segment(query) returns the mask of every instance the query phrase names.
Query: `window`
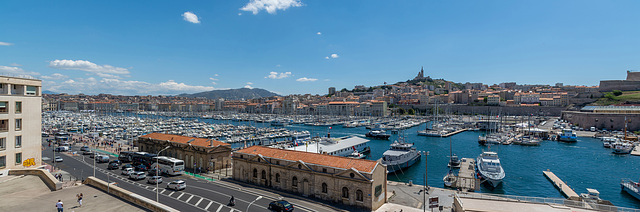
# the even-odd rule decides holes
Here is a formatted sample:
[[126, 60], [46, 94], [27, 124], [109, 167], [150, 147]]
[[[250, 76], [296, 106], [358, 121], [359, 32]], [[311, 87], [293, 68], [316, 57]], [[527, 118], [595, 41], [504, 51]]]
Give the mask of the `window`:
[[344, 187], [342, 189], [342, 197], [345, 198], [349, 198], [349, 193], [348, 188]]
[[6, 148], [6, 138], [0, 138], [0, 150], [5, 150]]
[[300, 170], [302, 168], [300, 164], [299, 163], [298, 167]]
[[322, 183], [322, 193], [328, 193], [328, 187], [326, 183]]
[[15, 127], [16, 129], [14, 130], [19, 131], [21, 130], [22, 123], [22, 119], [16, 119], [15, 122]]
[[259, 177], [258, 176], [257, 172], [258, 173], [257, 171], [258, 170], [254, 168], [253, 173], [253, 177], [255, 178]]
[[15, 147], [17, 148], [21, 147], [22, 141], [22, 136], [15, 136]]
[[297, 182], [297, 177], [294, 176], [292, 179], [292, 185], [293, 187], [297, 187], [298, 181]]
[[15, 102], [15, 113], [19, 113], [17, 114], [21, 113], [22, 106], [21, 102]]
[[8, 111], [8, 107], [7, 109], [8, 103], [9, 102], [0, 102], [0, 113], [5, 113], [5, 115]]
[[8, 120], [0, 120], [0, 132], [4, 132], [8, 131]]
[[6, 156], [0, 156], [0, 168], [5, 168], [6, 166]]
[[323, 168], [322, 172], [325, 173], [327, 173], [327, 169], [325, 168]]
[[280, 182], [280, 175], [278, 172], [275, 176], [275, 182]]
[[26, 95], [36, 95], [36, 89], [38, 89], [34, 86], [27, 86], [26, 91]]
[[20, 153], [16, 153], [15, 158], [16, 158], [16, 162], [14, 163], [18, 164], [22, 163], [22, 154]]
[[261, 179], [265, 180], [266, 178], [266, 171], [264, 170], [262, 170], [261, 175]]
[[354, 173], [350, 173], [350, 177], [353, 178], [354, 178], [355, 174], [354, 176]]
[[363, 192], [361, 190], [357, 190], [356, 193], [356, 200], [359, 201], [363, 201]]

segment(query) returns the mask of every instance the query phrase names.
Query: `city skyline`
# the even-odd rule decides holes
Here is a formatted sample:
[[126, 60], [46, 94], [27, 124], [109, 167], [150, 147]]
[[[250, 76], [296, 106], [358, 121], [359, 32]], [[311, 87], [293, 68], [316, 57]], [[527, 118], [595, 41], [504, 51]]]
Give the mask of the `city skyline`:
[[105, 3], [66, 1], [62, 3], [8, 1], [0, 4], [0, 27], [6, 29], [0, 37], [0, 73], [12, 76], [31, 76], [42, 80], [43, 89], [61, 93], [144, 95], [193, 93], [218, 89], [249, 87], [261, 88], [281, 94], [326, 94], [328, 87], [352, 89], [356, 85], [374, 86], [412, 79], [424, 65], [425, 75], [461, 83], [478, 82], [491, 85], [503, 82], [516, 82], [520, 84], [541, 84], [598, 85], [600, 80], [623, 79], [627, 71], [638, 67], [636, 58], [640, 55], [632, 48], [639, 44], [634, 26], [639, 18], [632, 15], [639, 3], [631, 1], [603, 2], [594, 1], [482, 2], [433, 2], [411, 1], [401, 4], [358, 1], [248, 0], [235, 2], [163, 2], [153, 5], [140, 2], [127, 2], [126, 7], [116, 2]]

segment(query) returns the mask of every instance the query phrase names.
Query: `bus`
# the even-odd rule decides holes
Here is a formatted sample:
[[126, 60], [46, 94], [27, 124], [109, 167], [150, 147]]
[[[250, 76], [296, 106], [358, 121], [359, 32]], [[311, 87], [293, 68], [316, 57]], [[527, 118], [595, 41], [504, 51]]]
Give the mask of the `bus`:
[[[184, 170], [184, 161], [182, 160], [164, 156], [153, 157], [153, 165], [150, 167], [154, 168], [158, 167], [158, 171], [161, 173], [165, 173], [168, 175], [179, 175], [183, 174]], [[156, 159], [159, 164], [159, 165], [156, 163]]]
[[54, 138], [57, 143], [60, 144], [64, 143], [68, 141], [70, 136], [67, 132], [62, 131], [54, 133], [56, 134]]
[[145, 152], [134, 152], [134, 154], [132, 156], [132, 163], [135, 165], [142, 164], [150, 168], [151, 164], [155, 163], [154, 157], [155, 157], [158, 155]]

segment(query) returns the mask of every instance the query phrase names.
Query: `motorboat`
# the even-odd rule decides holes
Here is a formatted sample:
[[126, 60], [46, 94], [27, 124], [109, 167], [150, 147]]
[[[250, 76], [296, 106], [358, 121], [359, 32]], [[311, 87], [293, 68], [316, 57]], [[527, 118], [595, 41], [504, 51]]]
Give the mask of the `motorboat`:
[[381, 163], [387, 166], [388, 173], [392, 173], [409, 167], [415, 164], [421, 157], [421, 153], [415, 148], [413, 143], [405, 143], [403, 137], [399, 137], [398, 141], [394, 141], [390, 146], [390, 149], [385, 151], [383, 155]]
[[505, 176], [505, 173], [501, 165], [501, 163], [497, 153], [495, 152], [484, 152], [478, 156], [476, 166], [477, 172], [479, 177], [481, 177], [482, 181], [487, 183], [494, 188], [499, 186], [502, 182]]
[[618, 142], [619, 139], [614, 137], [602, 137], [601, 139], [603, 143], [603, 147], [606, 148], [611, 148], [611, 145], [617, 142]]
[[369, 137], [379, 139], [390, 139], [388, 138], [392, 135], [386, 133], [384, 130], [371, 130], [364, 135], [367, 137]]
[[456, 177], [453, 171], [454, 170], [450, 170], [447, 175], [444, 176], [443, 180], [445, 187], [453, 187], [457, 180], [457, 175]]
[[612, 144], [611, 145], [610, 149], [611, 148], [613, 153], [616, 154], [630, 154], [634, 148], [634, 145], [630, 143], [622, 142], [617, 142]]
[[448, 167], [453, 168], [460, 168], [461, 164], [461, 162], [458, 156], [454, 154], [450, 156], [450, 159], [448, 163]]

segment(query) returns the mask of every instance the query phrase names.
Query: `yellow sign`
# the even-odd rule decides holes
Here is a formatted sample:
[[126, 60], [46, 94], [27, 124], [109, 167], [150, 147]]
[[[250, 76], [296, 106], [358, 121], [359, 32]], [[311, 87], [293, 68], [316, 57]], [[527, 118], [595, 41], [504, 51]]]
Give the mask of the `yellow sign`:
[[30, 158], [23, 161], [23, 166], [26, 167], [34, 166], [36, 165], [35, 160], [34, 158]]

